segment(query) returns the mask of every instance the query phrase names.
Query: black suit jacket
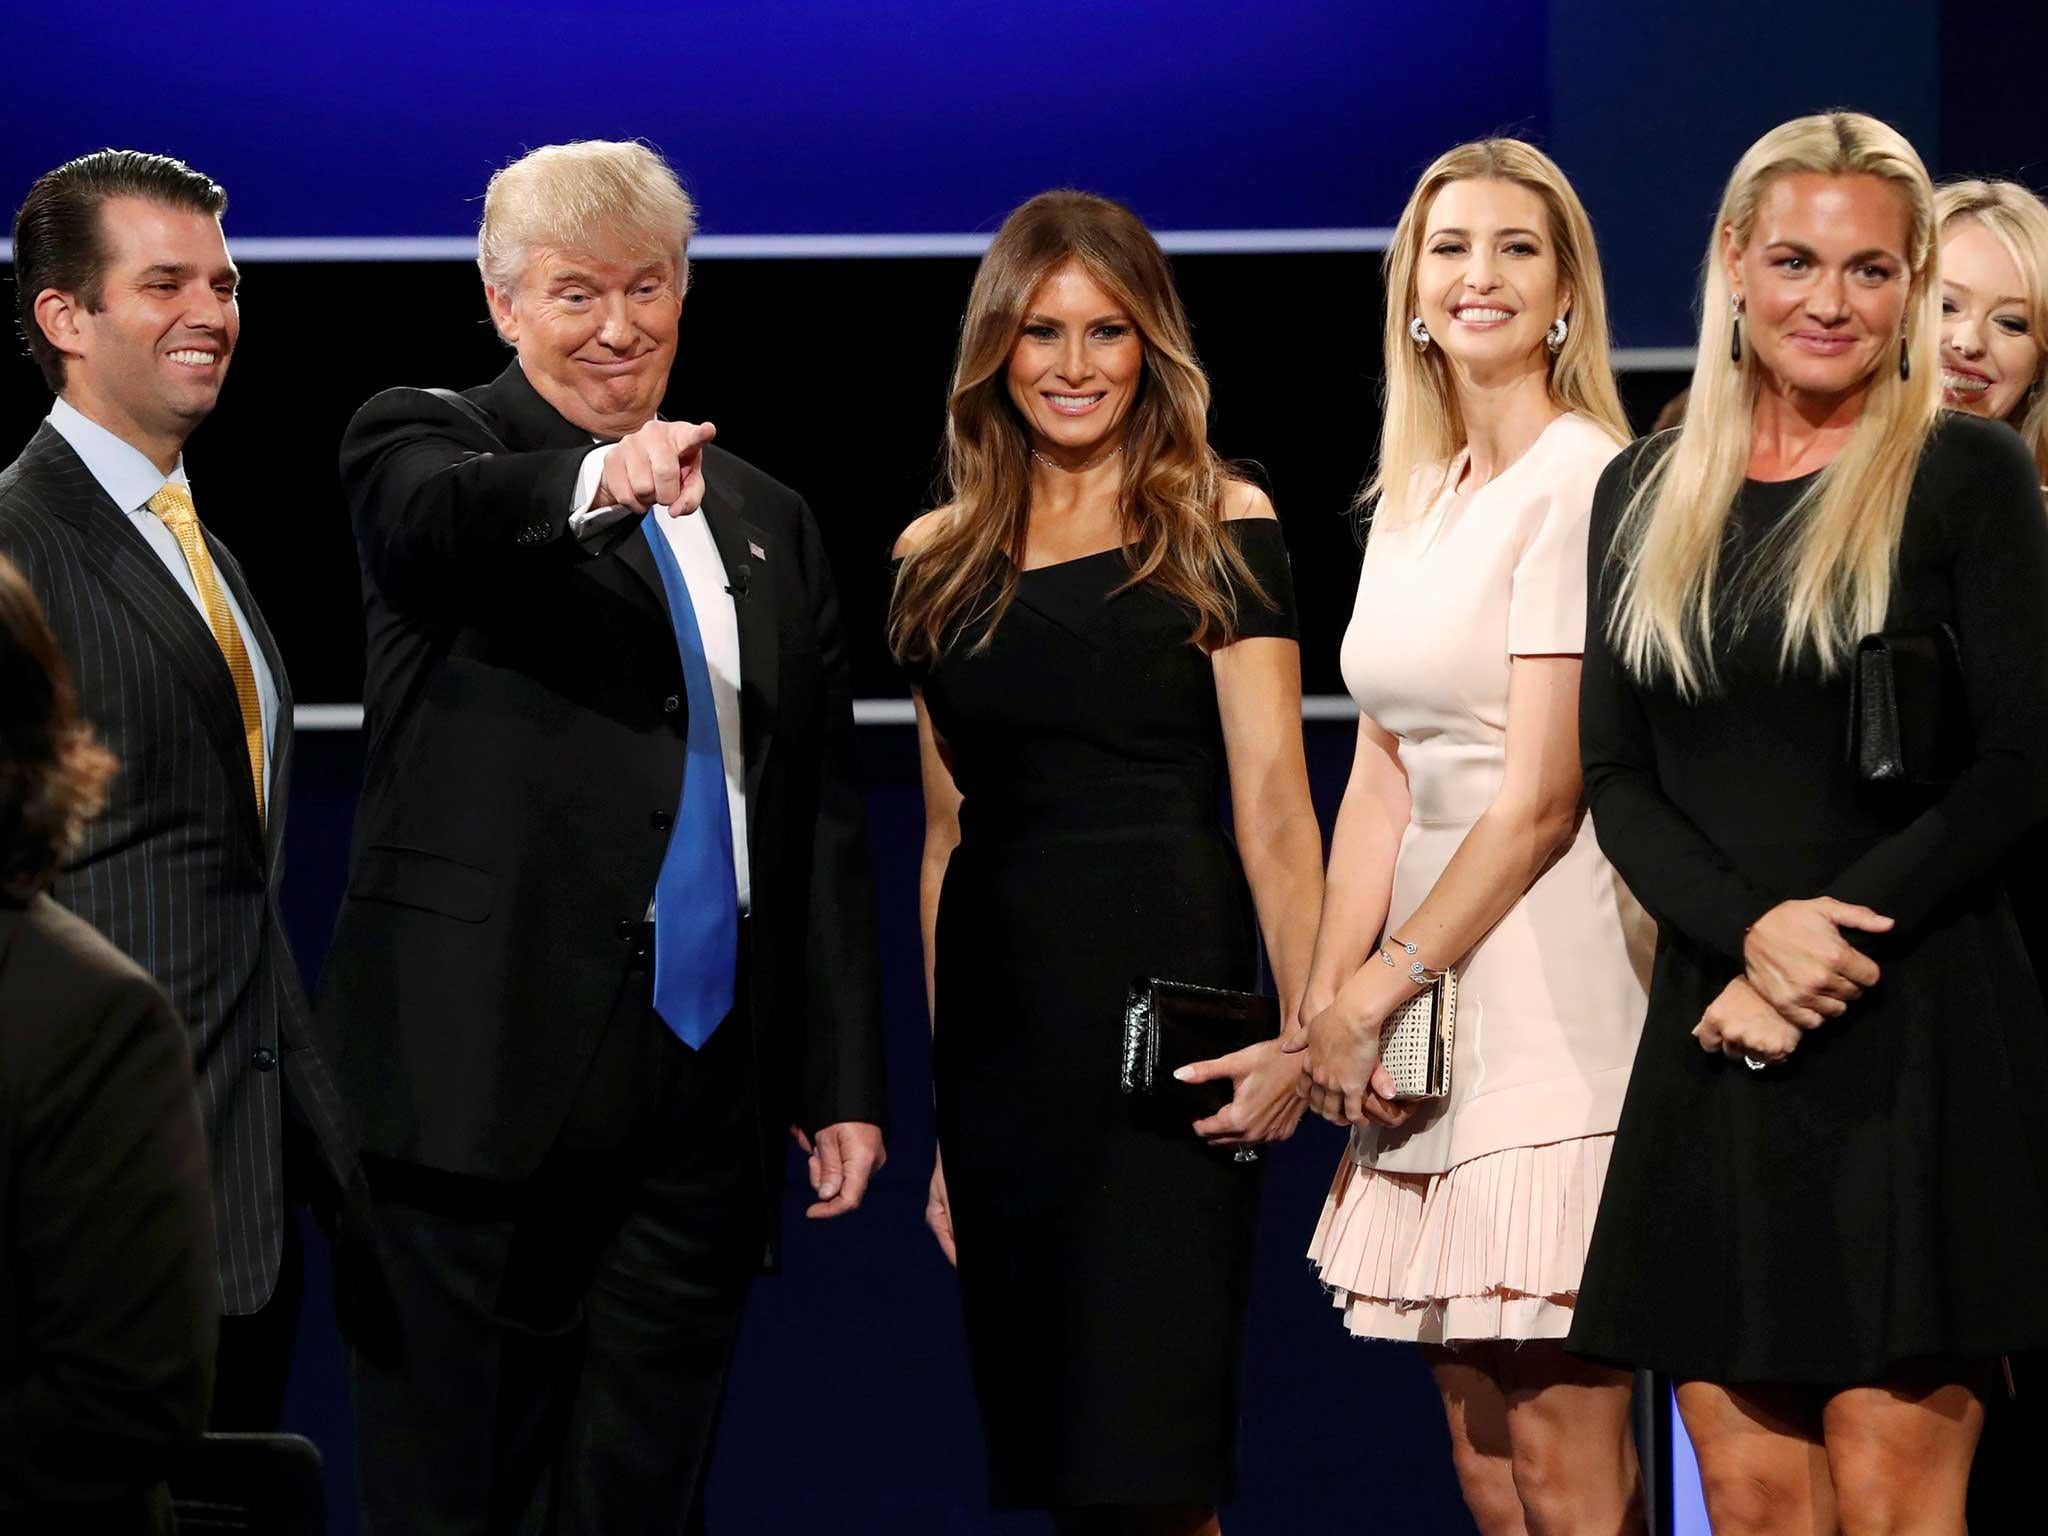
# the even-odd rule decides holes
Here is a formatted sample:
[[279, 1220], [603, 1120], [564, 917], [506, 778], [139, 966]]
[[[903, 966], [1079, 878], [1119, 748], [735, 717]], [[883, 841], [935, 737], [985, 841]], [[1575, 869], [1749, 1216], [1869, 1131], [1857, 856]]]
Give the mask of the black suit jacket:
[[[365, 693], [369, 754], [350, 883], [322, 980], [320, 1014], [368, 1151], [471, 1176], [517, 1178], [533, 1170], [555, 1138], [627, 969], [661, 864], [686, 760], [684, 683], [660, 575], [633, 518], [588, 548], [567, 531], [572, 486], [593, 441], [538, 396], [515, 361], [495, 382], [463, 394], [400, 388], [372, 398], [347, 429], [340, 465], [361, 559], [368, 647]], [[704, 515], [733, 583], [740, 646], [753, 938], [748, 986], [766, 1167], [779, 1170], [781, 1127], [883, 1119], [884, 1081], [872, 891], [861, 800], [850, 775], [851, 686], [835, 591], [814, 520], [799, 495], [715, 447], [706, 453]]]
[[184, 1032], [159, 988], [85, 923], [41, 895], [24, 904], [0, 897], [0, 1530], [141, 1532], [168, 1529], [162, 1481], [205, 1427], [219, 1304], [205, 1145]]
[[239, 603], [279, 693], [266, 821], [258, 818], [237, 696], [226, 663], [203, 617], [159, 558], [56, 430], [46, 422], [0, 479], [0, 552], [19, 565], [43, 606], [73, 673], [82, 711], [121, 763], [108, 804], [50, 894], [105, 935], [164, 987], [189, 1029], [213, 1163], [218, 1256], [225, 1312], [252, 1313], [270, 1297], [280, 1262], [285, 1209], [281, 1075], [287, 1077], [332, 1177], [345, 1188], [355, 1176], [352, 1149], [332, 1082], [309, 1043], [307, 1000], [277, 906], [292, 753], [292, 696], [282, 658], [234, 557], [209, 535], [212, 561]]

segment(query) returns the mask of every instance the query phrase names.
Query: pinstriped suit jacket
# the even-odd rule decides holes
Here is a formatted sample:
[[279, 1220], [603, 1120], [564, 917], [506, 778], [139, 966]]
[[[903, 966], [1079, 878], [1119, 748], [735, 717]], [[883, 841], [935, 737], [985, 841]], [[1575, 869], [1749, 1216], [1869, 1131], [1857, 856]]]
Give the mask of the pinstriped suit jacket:
[[292, 745], [292, 699], [281, 655], [231, 553], [208, 535], [213, 561], [239, 603], [277, 683], [268, 824], [258, 821], [235, 685], [205, 621], [154, 552], [54, 428], [45, 423], [0, 479], [0, 552], [20, 567], [44, 607], [72, 671], [82, 710], [121, 763], [108, 804], [51, 893], [136, 961], [163, 986], [188, 1027], [210, 1148], [223, 1311], [241, 1315], [260, 1309], [275, 1287], [286, 1211], [282, 1154], [284, 1077], [340, 1189], [354, 1184], [354, 1156], [338, 1099], [307, 1031], [308, 1004], [277, 908]]

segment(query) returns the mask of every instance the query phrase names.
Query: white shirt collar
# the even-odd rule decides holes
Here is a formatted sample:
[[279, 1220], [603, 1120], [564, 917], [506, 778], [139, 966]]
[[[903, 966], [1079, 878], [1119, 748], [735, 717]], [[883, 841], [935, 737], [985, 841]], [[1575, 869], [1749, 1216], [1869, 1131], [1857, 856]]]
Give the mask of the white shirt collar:
[[167, 481], [189, 485], [181, 454], [168, 478], [140, 450], [59, 398], [54, 401], [48, 420], [51, 426], [63, 437], [111, 499], [126, 514], [138, 513]]

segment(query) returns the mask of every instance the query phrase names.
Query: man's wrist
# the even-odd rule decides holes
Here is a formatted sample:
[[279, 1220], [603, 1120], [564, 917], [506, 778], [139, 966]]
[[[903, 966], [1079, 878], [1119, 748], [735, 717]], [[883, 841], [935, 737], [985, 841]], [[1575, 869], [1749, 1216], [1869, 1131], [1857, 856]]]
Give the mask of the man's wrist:
[[603, 490], [603, 474], [607, 458], [615, 444], [603, 444], [593, 448], [585, 457], [579, 469], [572, 496], [570, 511], [572, 517], [597, 511], [604, 505], [599, 499]]

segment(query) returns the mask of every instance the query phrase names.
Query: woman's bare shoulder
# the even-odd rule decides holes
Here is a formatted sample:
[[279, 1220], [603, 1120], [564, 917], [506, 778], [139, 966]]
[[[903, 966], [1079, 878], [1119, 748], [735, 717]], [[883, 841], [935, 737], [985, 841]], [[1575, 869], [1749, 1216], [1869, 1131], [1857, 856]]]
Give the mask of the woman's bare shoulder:
[[1250, 518], [1276, 519], [1277, 514], [1267, 494], [1257, 486], [1245, 481], [1232, 480], [1225, 483], [1223, 495], [1223, 518], [1228, 521]]
[[892, 558], [903, 559], [920, 549], [947, 525], [953, 514], [953, 507], [946, 505], [927, 512], [917, 517], [901, 531], [892, 550]]

